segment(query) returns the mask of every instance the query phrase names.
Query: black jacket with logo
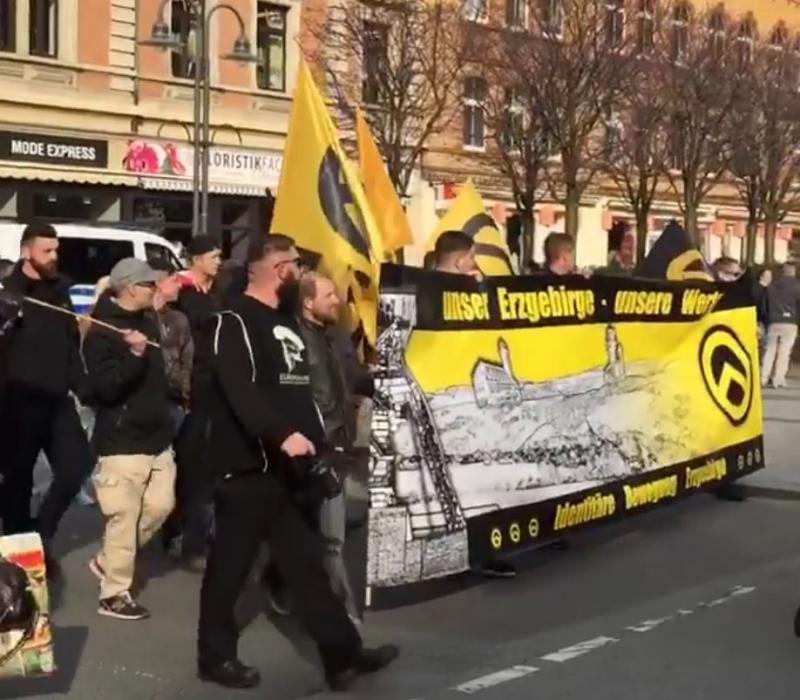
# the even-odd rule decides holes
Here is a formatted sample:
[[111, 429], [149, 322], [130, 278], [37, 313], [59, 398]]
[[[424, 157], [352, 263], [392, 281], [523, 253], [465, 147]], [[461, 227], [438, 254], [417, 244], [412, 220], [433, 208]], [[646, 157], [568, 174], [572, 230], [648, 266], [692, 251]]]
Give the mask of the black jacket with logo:
[[300, 431], [320, 449], [325, 441], [319, 413], [314, 403], [305, 348], [296, 320], [293, 316], [272, 308], [248, 296], [242, 296], [217, 316], [213, 344], [215, 395], [211, 403], [211, 429], [209, 448], [213, 471], [219, 476], [245, 472], [274, 470], [276, 475], [291, 482], [298, 476], [290, 462], [280, 450], [280, 446], [289, 435]]
[[[158, 455], [170, 446], [173, 436], [173, 427], [163, 353], [160, 349], [149, 345], [142, 357], [135, 356], [118, 333], [93, 325], [85, 338], [83, 349], [97, 410], [93, 439], [98, 456], [138, 454]], [[152, 316], [145, 312], [130, 312], [121, 308], [110, 297], [102, 297], [92, 316], [120, 328], [140, 331], [152, 340], [159, 342], [158, 328]]]
[[[88, 382], [84, 366], [80, 356], [80, 336], [76, 318], [23, 301], [22, 307], [23, 315], [8, 332], [6, 340], [5, 376], [9, 393], [21, 392], [55, 398], [65, 396], [71, 390], [85, 403], [88, 399]], [[73, 310], [69, 294], [69, 281], [63, 275], [51, 280], [34, 280], [23, 274], [21, 261], [3, 283], [3, 289], [16, 295], [31, 297], [69, 311]]]

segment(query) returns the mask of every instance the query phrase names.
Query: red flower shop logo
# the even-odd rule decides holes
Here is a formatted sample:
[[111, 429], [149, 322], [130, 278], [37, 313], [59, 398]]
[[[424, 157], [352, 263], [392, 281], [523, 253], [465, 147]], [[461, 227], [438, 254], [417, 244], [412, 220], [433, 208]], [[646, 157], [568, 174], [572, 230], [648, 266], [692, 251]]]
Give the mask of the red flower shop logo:
[[186, 175], [187, 170], [175, 145], [171, 143], [155, 143], [138, 140], [131, 140], [128, 145], [126, 154], [123, 160], [123, 166], [127, 172], [146, 174], [182, 176]]

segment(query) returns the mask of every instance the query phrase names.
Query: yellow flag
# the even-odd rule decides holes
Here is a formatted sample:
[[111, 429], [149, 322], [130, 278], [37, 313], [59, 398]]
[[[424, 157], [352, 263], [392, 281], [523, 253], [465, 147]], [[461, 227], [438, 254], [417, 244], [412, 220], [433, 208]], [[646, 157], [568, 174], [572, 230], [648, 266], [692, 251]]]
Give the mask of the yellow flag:
[[356, 129], [358, 145], [360, 170], [367, 199], [376, 219], [386, 253], [391, 253], [413, 242], [413, 238], [405, 211], [385, 168], [381, 155], [362, 112], [358, 108], [356, 118]]
[[322, 268], [332, 277], [344, 299], [352, 296], [367, 339], [374, 345], [377, 333], [377, 300], [383, 247], [377, 227], [355, 169], [342, 150], [334, 125], [307, 65], [302, 61], [292, 108], [281, 176], [271, 230], [292, 237], [299, 247], [322, 256]]
[[482, 198], [470, 180], [461, 187], [449, 210], [440, 220], [428, 243], [428, 251], [433, 251], [438, 238], [443, 232], [452, 230], [463, 231], [475, 241], [477, 262], [482, 272], [488, 276], [512, 275], [513, 271], [508, 250], [501, 233], [492, 217], [488, 215]]

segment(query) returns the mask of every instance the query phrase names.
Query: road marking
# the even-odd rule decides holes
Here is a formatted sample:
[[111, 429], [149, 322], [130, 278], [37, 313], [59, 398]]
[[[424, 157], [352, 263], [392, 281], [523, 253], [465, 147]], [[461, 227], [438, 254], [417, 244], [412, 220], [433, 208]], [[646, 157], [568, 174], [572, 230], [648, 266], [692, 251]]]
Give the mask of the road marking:
[[662, 618], [647, 620], [637, 624], [626, 627], [625, 630], [641, 633], [647, 632], [672, 619], [673, 619], [673, 616], [668, 616]]
[[539, 671], [537, 667], [522, 665], [518, 665], [469, 681], [452, 689], [465, 694], [473, 694], [497, 685], [520, 678]]
[[545, 660], [560, 663], [565, 662], [588, 653], [608, 644], [619, 642], [617, 638], [601, 636], [593, 639], [582, 642], [572, 646], [561, 649], [556, 652], [540, 657]]
[[726, 594], [707, 603], [700, 604], [705, 607], [712, 608], [728, 602], [736, 597], [751, 593], [757, 589], [752, 586], [741, 586], [739, 585], [729, 590]]

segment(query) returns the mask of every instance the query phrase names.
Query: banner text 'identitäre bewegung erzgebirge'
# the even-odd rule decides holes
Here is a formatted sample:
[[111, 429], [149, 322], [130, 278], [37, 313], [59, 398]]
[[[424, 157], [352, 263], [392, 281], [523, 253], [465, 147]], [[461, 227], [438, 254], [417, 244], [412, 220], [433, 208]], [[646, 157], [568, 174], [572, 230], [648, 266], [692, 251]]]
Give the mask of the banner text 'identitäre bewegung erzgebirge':
[[746, 286], [672, 283], [616, 277], [495, 277], [479, 283], [468, 278], [391, 266], [384, 268], [381, 302], [380, 371], [373, 413], [368, 560], [368, 582], [373, 586], [396, 585], [457, 572], [501, 554], [540, 544], [582, 528], [641, 512], [697, 491], [721, 486], [763, 466], [761, 394], [757, 374], [757, 337], [755, 312]]

